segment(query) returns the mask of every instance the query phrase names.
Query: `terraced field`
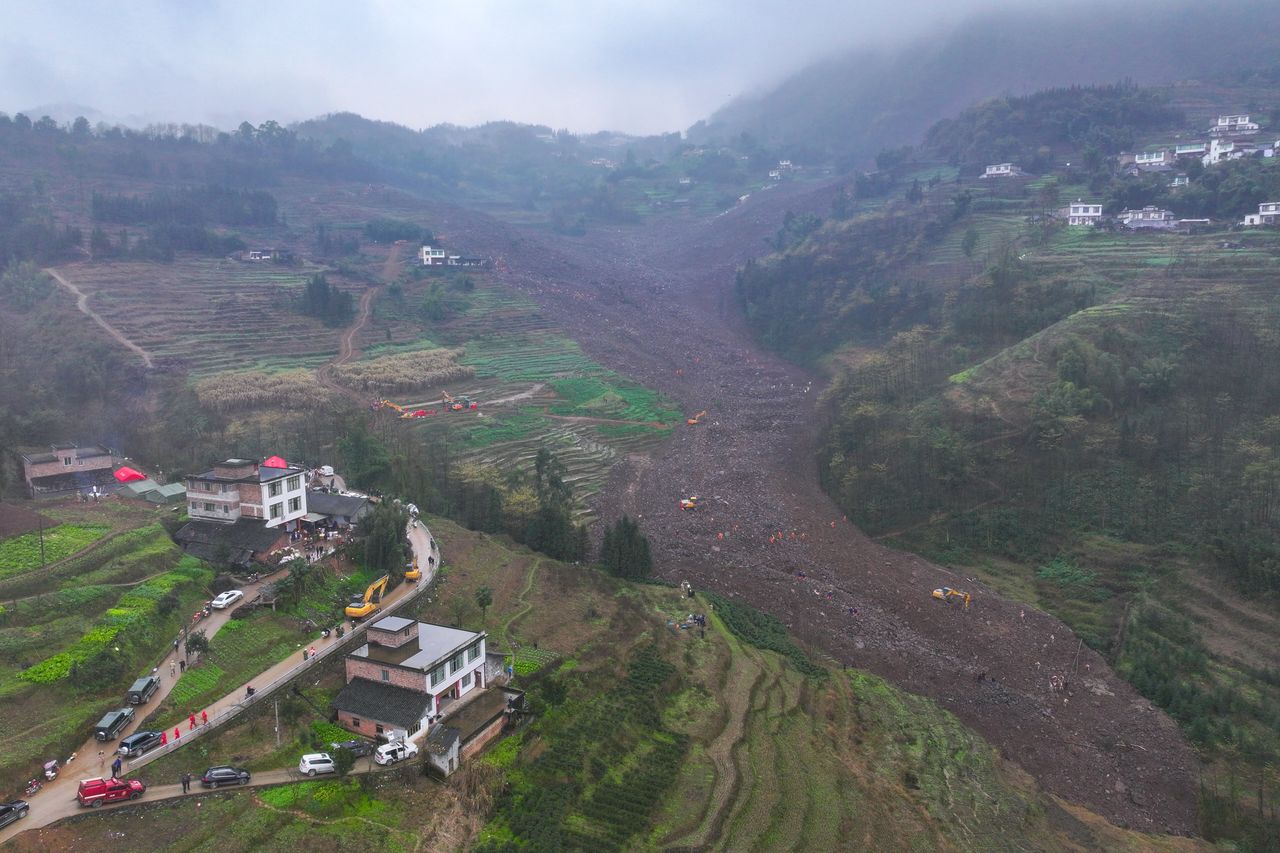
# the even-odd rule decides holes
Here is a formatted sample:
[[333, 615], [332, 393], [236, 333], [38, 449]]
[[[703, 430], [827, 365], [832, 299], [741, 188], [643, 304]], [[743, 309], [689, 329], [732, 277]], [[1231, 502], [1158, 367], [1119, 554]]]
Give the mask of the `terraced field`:
[[129, 262], [76, 264], [59, 268], [60, 274], [90, 296], [89, 305], [130, 340], [151, 354], [160, 363], [187, 365], [193, 374], [204, 375], [226, 370], [252, 368], [267, 371], [324, 364], [336, 352], [338, 332], [296, 312], [291, 305], [309, 277], [320, 268], [294, 268], [182, 255], [171, 264]]

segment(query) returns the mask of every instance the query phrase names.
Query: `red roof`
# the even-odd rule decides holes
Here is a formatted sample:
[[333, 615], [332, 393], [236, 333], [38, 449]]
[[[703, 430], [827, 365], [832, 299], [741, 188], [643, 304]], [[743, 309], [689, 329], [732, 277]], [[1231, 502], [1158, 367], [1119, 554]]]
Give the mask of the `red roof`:
[[285, 459], [278, 456], [273, 456], [268, 458], [262, 463], [262, 467], [275, 468], [287, 468], [289, 467]]
[[147, 475], [129, 467], [124, 466], [114, 472], [114, 476], [119, 482], [124, 483], [145, 480]]

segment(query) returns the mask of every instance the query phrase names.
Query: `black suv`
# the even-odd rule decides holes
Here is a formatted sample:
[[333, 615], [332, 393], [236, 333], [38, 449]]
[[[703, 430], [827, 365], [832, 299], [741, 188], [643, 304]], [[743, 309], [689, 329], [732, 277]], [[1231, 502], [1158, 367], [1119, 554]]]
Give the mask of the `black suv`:
[[246, 784], [251, 780], [249, 771], [225, 765], [208, 768], [200, 779], [202, 786], [216, 788], [224, 785], [239, 784]]
[[29, 803], [20, 800], [0, 804], [0, 827], [6, 826], [13, 822], [22, 818], [26, 817], [29, 809]]
[[339, 749], [345, 749], [351, 751], [357, 758], [372, 755], [376, 745], [370, 741], [357, 739], [353, 739], [348, 741], [331, 743], [331, 748], [334, 752]]
[[144, 730], [138, 731], [122, 740], [117, 751], [121, 756], [133, 758], [139, 756], [161, 744], [163, 737], [162, 733], [157, 731]]

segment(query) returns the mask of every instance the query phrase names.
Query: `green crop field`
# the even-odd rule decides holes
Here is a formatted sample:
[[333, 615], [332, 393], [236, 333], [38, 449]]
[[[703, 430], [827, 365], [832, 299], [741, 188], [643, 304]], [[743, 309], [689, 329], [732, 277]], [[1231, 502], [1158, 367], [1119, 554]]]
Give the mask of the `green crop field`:
[[110, 526], [103, 524], [68, 524], [59, 525], [40, 532], [25, 534], [0, 541], [0, 578], [16, 573], [38, 569], [45, 564], [58, 561], [75, 553], [94, 543], [108, 532]]

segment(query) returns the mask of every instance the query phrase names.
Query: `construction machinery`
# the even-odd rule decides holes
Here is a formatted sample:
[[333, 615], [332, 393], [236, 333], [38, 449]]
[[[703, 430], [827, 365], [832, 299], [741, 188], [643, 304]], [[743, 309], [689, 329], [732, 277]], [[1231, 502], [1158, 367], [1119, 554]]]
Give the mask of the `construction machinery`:
[[703, 410], [692, 417], [686, 420], [687, 425], [698, 425], [702, 418], [707, 417], [707, 410]]
[[698, 496], [691, 496], [686, 498], [682, 498], [679, 503], [681, 510], [694, 510], [698, 508]]
[[416, 582], [420, 579], [422, 574], [420, 568], [419, 570], [417, 559], [415, 558], [412, 563], [407, 566], [404, 575], [405, 580], [409, 582]]
[[353, 597], [350, 604], [345, 609], [345, 615], [353, 620], [359, 620], [377, 612], [381, 600], [386, 591], [389, 581], [389, 576], [385, 575], [369, 584], [363, 595], [358, 595]]
[[965, 609], [969, 607], [972, 597], [969, 593], [948, 587], [944, 587], [932, 590], [932, 597], [950, 604], [958, 602], [962, 602]]
[[470, 400], [469, 398], [464, 396], [455, 398], [446, 391], [443, 391], [442, 396], [445, 403], [445, 407], [448, 411], [455, 412], [478, 409], [478, 402]]

